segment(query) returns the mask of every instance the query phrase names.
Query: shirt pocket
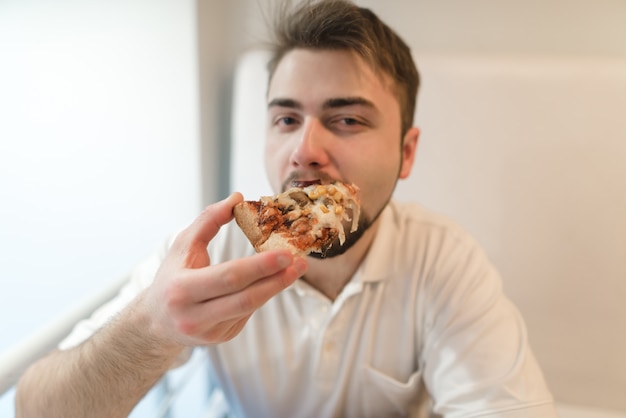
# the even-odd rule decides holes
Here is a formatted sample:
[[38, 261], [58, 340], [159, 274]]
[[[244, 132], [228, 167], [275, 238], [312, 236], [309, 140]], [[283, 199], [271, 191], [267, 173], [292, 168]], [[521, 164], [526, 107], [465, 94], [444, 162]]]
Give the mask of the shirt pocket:
[[424, 416], [415, 412], [420, 409], [424, 394], [424, 388], [422, 382], [422, 375], [421, 371], [417, 371], [411, 374], [407, 381], [402, 381], [379, 370], [373, 368], [369, 366], [365, 366], [362, 371], [363, 373], [363, 404], [367, 406], [364, 411], [366, 416], [379, 417], [404, 416], [419, 417]]

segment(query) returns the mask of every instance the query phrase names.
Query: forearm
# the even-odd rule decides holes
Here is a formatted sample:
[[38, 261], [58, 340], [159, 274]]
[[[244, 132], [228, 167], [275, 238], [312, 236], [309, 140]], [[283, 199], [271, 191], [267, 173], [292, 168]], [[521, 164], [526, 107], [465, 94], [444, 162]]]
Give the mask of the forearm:
[[141, 313], [131, 305], [90, 339], [78, 347], [65, 351], [56, 351], [31, 366], [19, 382], [16, 397], [17, 418], [42, 417], [126, 417], [137, 403], [168, 369], [183, 347], [165, 343], [154, 336], [148, 316]]

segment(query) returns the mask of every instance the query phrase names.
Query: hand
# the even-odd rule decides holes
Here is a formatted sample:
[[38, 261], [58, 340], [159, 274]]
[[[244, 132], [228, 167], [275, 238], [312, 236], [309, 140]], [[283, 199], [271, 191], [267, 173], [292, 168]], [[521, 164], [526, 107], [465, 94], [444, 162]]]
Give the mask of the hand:
[[268, 251], [245, 258], [229, 261], [216, 265], [211, 265], [207, 245], [222, 226], [233, 219], [232, 208], [244, 198], [238, 192], [226, 199], [207, 207], [190, 226], [179, 234], [157, 273], [154, 283], [144, 294], [140, 303], [149, 309], [153, 331], [159, 339], [188, 346], [202, 345], [223, 342], [231, 339], [239, 333], [253, 312], [275, 295], [290, 285], [307, 270], [306, 261], [300, 257], [294, 257], [289, 251], [283, 250]]

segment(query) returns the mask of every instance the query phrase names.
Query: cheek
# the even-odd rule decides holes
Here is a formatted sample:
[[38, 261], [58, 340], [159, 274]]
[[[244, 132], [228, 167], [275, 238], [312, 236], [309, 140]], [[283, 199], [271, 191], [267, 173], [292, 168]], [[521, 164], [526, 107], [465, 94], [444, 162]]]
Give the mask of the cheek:
[[277, 146], [276, 144], [271, 141], [267, 141], [265, 146], [264, 153], [265, 169], [271, 186], [276, 190], [280, 189], [284, 174], [288, 167], [289, 163], [289, 150], [284, 147]]
[[364, 204], [370, 207], [370, 211], [377, 212], [388, 200], [393, 192], [398, 177], [400, 165], [400, 151], [395, 149], [388, 148], [375, 153], [361, 154], [361, 161], [360, 175], [358, 180], [362, 189]]
[[362, 167], [363, 173], [367, 180], [372, 183], [378, 185], [382, 185], [390, 183], [394, 183], [398, 176], [400, 165], [400, 151], [393, 147], [386, 147], [384, 148], [379, 148], [367, 153], [360, 152], [358, 160]]

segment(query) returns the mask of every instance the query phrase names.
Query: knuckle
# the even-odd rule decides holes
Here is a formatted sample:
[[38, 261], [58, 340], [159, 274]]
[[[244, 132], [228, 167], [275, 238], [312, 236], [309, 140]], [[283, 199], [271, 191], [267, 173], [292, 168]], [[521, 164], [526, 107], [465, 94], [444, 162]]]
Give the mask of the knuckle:
[[252, 311], [255, 307], [255, 300], [253, 296], [248, 292], [244, 292], [239, 295], [238, 296], [238, 302], [239, 310], [242, 312], [248, 312]]
[[183, 287], [178, 280], [173, 280], [168, 283], [165, 288], [164, 293], [165, 304], [168, 308], [173, 309], [177, 309], [189, 301], [189, 296], [187, 292]]
[[229, 293], [236, 291], [239, 287], [240, 280], [237, 274], [231, 270], [225, 272], [222, 278], [224, 287], [226, 292]]
[[188, 336], [193, 336], [197, 334], [198, 330], [198, 323], [194, 320], [190, 318], [180, 318], [176, 320], [175, 326], [177, 330], [182, 334]]

